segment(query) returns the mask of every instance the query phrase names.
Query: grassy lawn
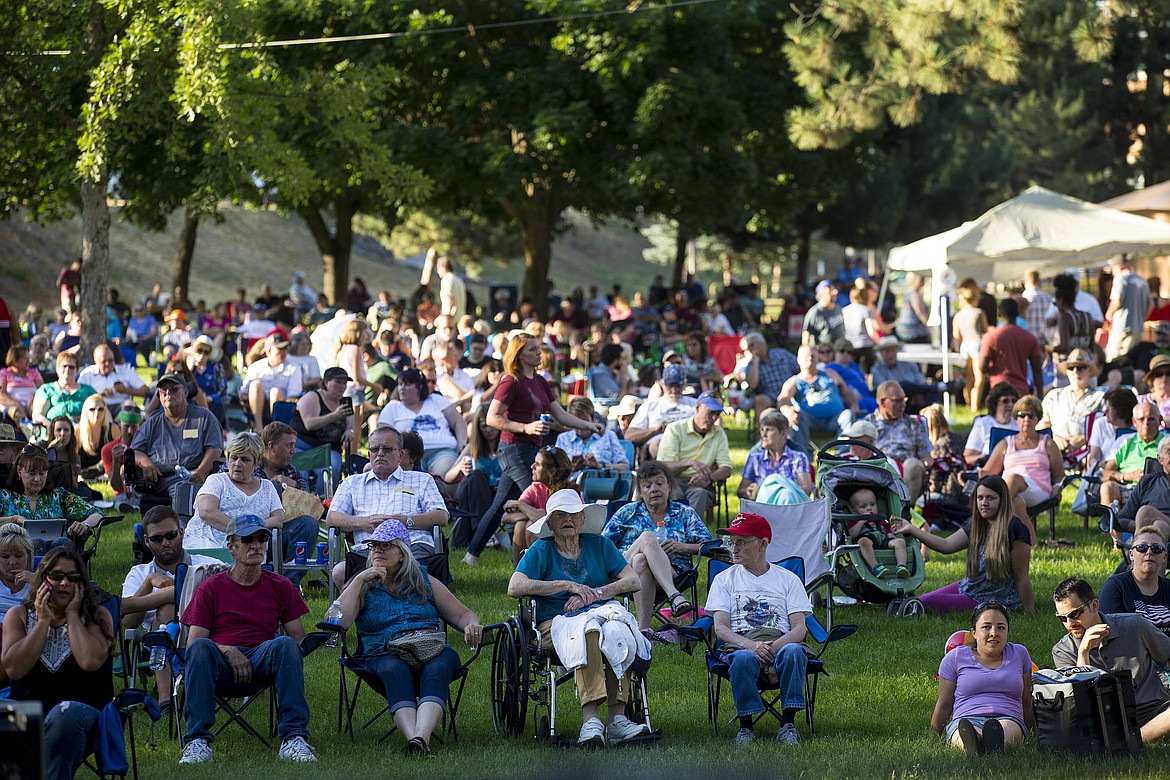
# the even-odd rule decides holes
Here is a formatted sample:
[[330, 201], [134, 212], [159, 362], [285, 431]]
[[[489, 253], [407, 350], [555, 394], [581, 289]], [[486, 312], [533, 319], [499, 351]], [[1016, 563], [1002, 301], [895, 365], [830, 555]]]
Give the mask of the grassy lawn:
[[[1164, 747], [1148, 748], [1140, 758], [1107, 762], [1037, 753], [1031, 743], [1005, 756], [973, 763], [945, 745], [928, 728], [937, 688], [933, 678], [945, 639], [967, 619], [959, 615], [904, 619], [887, 619], [884, 606], [838, 607], [834, 620], [858, 624], [858, 634], [830, 648], [825, 659], [831, 675], [822, 681], [817, 710], [817, 734], [811, 737], [803, 720], [797, 722], [805, 742], [798, 748], [782, 748], [769, 740], [776, 724], [766, 719], [758, 731], [762, 739], [748, 749], [733, 748], [734, 724], [722, 723], [717, 737], [706, 722], [706, 682], [701, 652], [689, 657], [675, 647], [656, 650], [649, 678], [651, 721], [665, 732], [664, 739], [652, 749], [587, 753], [535, 743], [530, 734], [513, 740], [493, 734], [488, 696], [490, 660], [486, 652], [472, 668], [459, 717], [459, 744], [438, 746], [438, 759], [405, 761], [399, 754], [402, 742], [396, 734], [379, 746], [380, 729], [358, 732], [355, 746], [336, 730], [338, 689], [336, 653], [323, 648], [306, 661], [307, 688], [312, 714], [312, 739], [321, 759], [317, 765], [287, 765], [233, 727], [216, 742], [214, 763], [200, 767], [178, 767], [179, 745], [139, 720], [139, 762], [144, 777], [257, 777], [274, 770], [282, 777], [364, 777], [391, 773], [427, 777], [451, 777], [474, 773], [475, 777], [679, 777], [718, 776], [730, 770], [742, 777], [818, 777], [905, 778], [1026, 776], [1097, 777], [1161, 777], [1168, 754]], [[1064, 632], [1052, 615], [1050, 591], [1062, 579], [1076, 573], [1099, 585], [1112, 572], [1117, 558], [1097, 531], [1082, 531], [1080, 519], [1068, 512], [1071, 490], [1058, 520], [1058, 535], [1076, 540], [1075, 549], [1037, 549], [1031, 566], [1038, 613], [1014, 616], [1011, 639], [1026, 646], [1039, 666], [1051, 665], [1050, 647]], [[486, 623], [503, 619], [515, 611], [503, 592], [512, 567], [506, 552], [488, 550], [475, 570], [454, 562], [455, 591]], [[117, 592], [130, 557], [130, 522], [108, 528], [94, 572], [105, 588]], [[954, 581], [962, 575], [963, 555], [935, 556], [927, 565], [926, 591]], [[558, 727], [574, 737], [581, 720], [572, 685], [559, 690]], [[738, 471], [747, 450], [743, 428], [729, 431]], [[324, 594], [308, 599], [314, 623], [328, 606]], [[358, 712], [370, 715], [377, 709], [374, 697], [366, 696]], [[730, 695], [725, 689], [721, 712], [724, 718], [733, 713]], [[970, 422], [959, 412], [956, 423]]]

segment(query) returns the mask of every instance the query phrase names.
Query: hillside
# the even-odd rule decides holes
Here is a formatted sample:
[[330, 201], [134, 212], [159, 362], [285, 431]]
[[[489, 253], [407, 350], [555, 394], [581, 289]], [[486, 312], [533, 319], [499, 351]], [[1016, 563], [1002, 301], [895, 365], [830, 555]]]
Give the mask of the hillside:
[[[232, 297], [237, 287], [245, 287], [251, 297], [265, 281], [278, 290], [287, 290], [295, 271], [305, 271], [309, 285], [320, 291], [322, 280], [321, 262], [306, 228], [299, 218], [281, 216], [277, 212], [225, 207], [221, 224], [208, 220], [200, 226], [192, 272], [190, 298], [212, 302]], [[647, 242], [627, 223], [607, 223], [597, 226], [581, 214], [571, 214], [568, 229], [554, 241], [551, 275], [558, 291], [595, 284], [607, 291], [615, 282], [630, 290], [647, 288], [654, 275], [667, 270], [644, 261], [641, 252]], [[76, 218], [43, 226], [18, 218], [0, 222], [0, 293], [14, 308], [23, 308], [30, 300], [55, 307], [58, 296], [54, 284], [58, 270], [81, 252], [81, 218]], [[114, 208], [111, 235], [111, 286], [119, 289], [125, 301], [142, 297], [156, 281], [169, 287], [171, 258], [181, 220], [176, 216], [165, 233], [146, 233], [120, 220], [120, 209]], [[399, 260], [372, 238], [356, 236], [350, 274], [362, 277], [374, 292], [387, 288], [395, 297], [407, 296], [419, 283], [419, 262]], [[519, 282], [524, 275], [522, 258], [507, 264], [487, 262], [466, 268], [478, 300], [486, 301], [486, 282]]]

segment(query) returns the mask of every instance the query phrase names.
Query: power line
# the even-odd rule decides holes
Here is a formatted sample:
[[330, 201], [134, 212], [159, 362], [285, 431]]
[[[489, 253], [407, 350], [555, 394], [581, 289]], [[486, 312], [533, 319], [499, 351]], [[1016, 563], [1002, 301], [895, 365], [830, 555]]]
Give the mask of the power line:
[[[637, 0], [633, 0], [629, 6], [620, 9], [502, 22], [492, 22], [481, 24], [469, 23], [462, 25], [410, 31], [373, 33], [356, 35], [254, 42], [224, 43], [216, 45], [219, 50], [253, 49], [348, 43], [460, 33], [473, 33], [478, 30], [504, 29], [546, 24], [596, 19], [622, 15], [628, 16], [638, 13], [669, 10], [691, 6], [697, 6], [720, 2], [725, 3], [729, 0], [681, 0], [667, 4], [642, 4]], [[61, 50], [46, 50], [35, 53], [41, 56], [69, 56], [73, 50]]]

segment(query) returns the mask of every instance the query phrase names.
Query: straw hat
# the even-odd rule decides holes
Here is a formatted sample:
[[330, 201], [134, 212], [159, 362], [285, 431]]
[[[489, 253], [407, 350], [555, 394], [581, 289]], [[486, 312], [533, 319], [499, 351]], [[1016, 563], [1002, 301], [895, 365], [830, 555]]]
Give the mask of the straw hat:
[[553, 513], [558, 511], [572, 514], [578, 512], [584, 512], [584, 522], [580, 532], [596, 534], [600, 533], [606, 523], [606, 510], [604, 506], [599, 504], [584, 504], [577, 493], [573, 489], [566, 488], [553, 493], [548, 499], [546, 506], [546, 514], [529, 526], [528, 531], [539, 538], [545, 538], [553, 536], [553, 530], [548, 525], [548, 520]]
[[1087, 350], [1081, 349], [1074, 349], [1069, 354], [1066, 359], [1057, 366], [1061, 372], [1066, 371], [1070, 368], [1078, 366], [1086, 366], [1089, 370], [1090, 377], [1096, 375], [1100, 372], [1093, 360], [1092, 356]]
[[642, 401], [641, 399], [631, 395], [627, 395], [622, 398], [620, 403], [610, 408], [608, 412], [608, 419], [616, 421], [621, 417], [635, 414]]
[[1150, 362], [1148, 371], [1142, 379], [1148, 386], [1153, 376], [1158, 370], [1166, 367], [1170, 367], [1170, 356], [1164, 355], [1157, 355]]

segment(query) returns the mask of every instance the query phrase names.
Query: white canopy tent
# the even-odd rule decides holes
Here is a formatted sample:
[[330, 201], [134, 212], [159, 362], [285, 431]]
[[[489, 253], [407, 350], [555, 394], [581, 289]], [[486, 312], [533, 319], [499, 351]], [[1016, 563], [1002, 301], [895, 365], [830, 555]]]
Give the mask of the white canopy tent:
[[1170, 254], [1170, 226], [1154, 220], [1093, 204], [1035, 186], [996, 207], [976, 219], [957, 228], [890, 250], [887, 266], [888, 270], [931, 272], [937, 290], [944, 288], [940, 276], [947, 267], [960, 279], [970, 276], [981, 282], [1021, 279], [1028, 268], [1038, 268], [1043, 274], [1054, 274], [1066, 268], [1101, 264], [1117, 253], [1146, 256]]

